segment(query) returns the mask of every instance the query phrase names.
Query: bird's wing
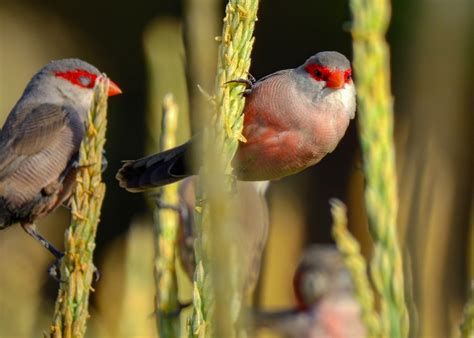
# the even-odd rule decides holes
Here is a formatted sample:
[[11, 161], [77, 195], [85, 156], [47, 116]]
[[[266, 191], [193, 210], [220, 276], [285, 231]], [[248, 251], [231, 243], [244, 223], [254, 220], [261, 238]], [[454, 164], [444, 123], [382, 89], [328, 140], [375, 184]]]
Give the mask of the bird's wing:
[[286, 70], [281, 70], [267, 75], [257, 80], [255, 84], [257, 84], [266, 80], [267, 80], [272, 77], [277, 76], [283, 75], [289, 72], [291, 72], [291, 69], [284, 69]]
[[27, 157], [38, 153], [47, 149], [53, 144], [57, 143], [64, 129], [73, 125], [78, 126], [81, 124], [78, 114], [58, 105], [50, 104], [42, 104], [31, 111], [20, 123], [16, 123], [2, 130], [2, 136], [0, 140], [0, 178], [4, 177], [16, 169]]

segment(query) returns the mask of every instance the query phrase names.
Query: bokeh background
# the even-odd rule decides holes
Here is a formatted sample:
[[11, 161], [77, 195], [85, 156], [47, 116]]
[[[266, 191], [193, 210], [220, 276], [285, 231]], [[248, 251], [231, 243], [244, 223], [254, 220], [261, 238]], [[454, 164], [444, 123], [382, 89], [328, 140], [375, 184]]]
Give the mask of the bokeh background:
[[[110, 100], [107, 150], [109, 167], [105, 174], [107, 193], [97, 240], [96, 261], [103, 277], [95, 286], [88, 337], [153, 337], [156, 333], [152, 316], [154, 291], [152, 266], [153, 248], [151, 216], [145, 195], [127, 193], [119, 188], [114, 178], [122, 160], [136, 158], [154, 150], [159, 131], [157, 120], [164, 94], [171, 91], [178, 100], [181, 112], [180, 140], [184, 141], [192, 129], [199, 128], [199, 116], [191, 114], [203, 103], [196, 84], [212, 93], [217, 43], [214, 39], [220, 32], [224, 1], [216, 0], [55, 1], [51, 0], [0, 0], [0, 121], [4, 120], [32, 75], [52, 58], [79, 57], [95, 65], [120, 85], [124, 94]], [[456, 337], [463, 304], [467, 298], [468, 280], [473, 277], [474, 209], [473, 199], [474, 53], [474, 2], [470, 0], [401, 0], [393, 2], [393, 16], [388, 38], [391, 48], [392, 84], [395, 106], [397, 161], [400, 203], [399, 226], [403, 250], [411, 267], [411, 282], [416, 310], [412, 337]], [[337, 149], [316, 166], [294, 176], [272, 183], [268, 195], [271, 211], [271, 230], [258, 292], [258, 302], [263, 308], [276, 309], [293, 305], [292, 276], [302, 250], [310, 242], [331, 242], [328, 198], [337, 197], [347, 202], [351, 229], [363, 245], [363, 253], [369, 257], [371, 250], [362, 197], [364, 184], [355, 122], [349, 130]], [[277, 70], [297, 66], [318, 50], [337, 50], [351, 57], [350, 14], [347, 1], [283, 0], [261, 0], [251, 72], [257, 78]], [[48, 329], [58, 285], [47, 276], [46, 270], [53, 258], [16, 225], [0, 233], [0, 337], [33, 337]], [[63, 232], [69, 221], [68, 210], [59, 210], [39, 223], [40, 232], [61, 248]], [[181, 278], [183, 301], [190, 299], [189, 284]]]

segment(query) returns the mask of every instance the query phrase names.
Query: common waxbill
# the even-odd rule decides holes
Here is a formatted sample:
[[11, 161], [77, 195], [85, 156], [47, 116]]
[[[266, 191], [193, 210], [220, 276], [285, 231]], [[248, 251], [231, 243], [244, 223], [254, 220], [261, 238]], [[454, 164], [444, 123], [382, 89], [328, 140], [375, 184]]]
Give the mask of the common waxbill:
[[[37, 72], [27, 85], [22, 96], [10, 112], [0, 133], [0, 230], [19, 222], [24, 230], [36, 239], [59, 259], [63, 255], [36, 231], [34, 222], [55, 210], [58, 206], [67, 201], [73, 191], [78, 164], [79, 148], [84, 135], [86, 116], [93, 99], [95, 82], [103, 75], [93, 66], [78, 59], [65, 59], [50, 62]], [[108, 96], [120, 94], [122, 90], [110, 80]]]
[[[240, 142], [233, 164], [234, 170], [239, 180], [250, 181], [272, 180], [291, 175], [317, 163], [328, 153], [333, 151], [347, 129], [350, 119], [354, 118], [356, 108], [355, 93], [350, 62], [345, 56], [337, 52], [320, 52], [311, 57], [297, 68], [279, 71], [264, 77], [251, 85], [246, 94], [243, 135], [247, 142]], [[134, 161], [126, 161], [116, 176], [121, 186], [130, 191], [137, 192], [171, 183], [196, 173], [201, 163], [190, 163], [201, 142], [194, 137], [191, 141], [172, 149]]]
[[366, 330], [361, 320], [360, 307], [353, 294], [353, 287], [350, 275], [338, 250], [333, 245], [314, 245], [306, 250], [294, 276], [294, 289], [298, 304], [297, 308], [273, 312], [267, 311], [254, 311], [253, 323], [255, 328], [267, 328], [284, 337], [293, 338], [366, 338]]
[[[240, 226], [232, 229], [232, 238], [238, 249], [238, 269], [239, 283], [242, 287], [241, 293], [243, 297], [251, 297], [259, 277], [262, 257], [268, 234], [269, 222], [268, 207], [264, 196], [267, 182], [237, 182], [237, 220]], [[196, 197], [195, 193], [197, 177], [190, 177], [182, 181], [179, 190], [179, 205], [180, 225], [178, 231], [178, 239], [179, 257], [183, 267], [190, 280], [193, 280], [196, 263], [194, 253], [194, 242], [197, 237], [197, 230], [193, 218]]]

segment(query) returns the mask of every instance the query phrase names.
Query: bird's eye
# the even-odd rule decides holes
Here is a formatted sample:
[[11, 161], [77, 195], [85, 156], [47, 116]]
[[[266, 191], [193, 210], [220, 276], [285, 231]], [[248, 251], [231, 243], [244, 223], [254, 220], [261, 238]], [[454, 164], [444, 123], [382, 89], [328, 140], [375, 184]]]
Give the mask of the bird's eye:
[[345, 71], [345, 82], [348, 82], [352, 80], [352, 71], [349, 69]]
[[327, 67], [323, 66], [319, 64], [309, 64], [305, 66], [306, 73], [307, 72], [314, 80], [319, 81], [326, 81], [328, 77], [330, 74], [330, 69]]
[[82, 86], [86, 87], [90, 87], [91, 85], [91, 79], [88, 77], [84, 76], [80, 76], [79, 78], [79, 82]]

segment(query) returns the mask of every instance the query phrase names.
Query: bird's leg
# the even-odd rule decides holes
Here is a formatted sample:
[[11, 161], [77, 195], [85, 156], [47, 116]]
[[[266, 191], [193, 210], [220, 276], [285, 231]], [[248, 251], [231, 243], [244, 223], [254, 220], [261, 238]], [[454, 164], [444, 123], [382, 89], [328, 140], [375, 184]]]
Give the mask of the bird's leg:
[[230, 80], [224, 83], [224, 84], [228, 85], [226, 84], [236, 83], [241, 84], [245, 84], [246, 86], [251, 88], [253, 86], [253, 82], [251, 80], [247, 79], [233, 79], [235, 80]]
[[61, 206], [67, 210], [72, 211], [72, 208], [70, 204], [70, 199], [68, 199], [62, 203]]
[[179, 316], [182, 310], [192, 305], [192, 301], [189, 301], [185, 303], [178, 302], [178, 305], [176, 309], [165, 314], [165, 315], [170, 316]]
[[[25, 232], [27, 233], [40, 243], [44, 247], [56, 258], [55, 262], [48, 268], [48, 272], [50, 276], [54, 279], [58, 281], [63, 281], [59, 279], [60, 273], [60, 264], [61, 260], [64, 256], [64, 253], [55, 248], [52, 244], [36, 231], [36, 226], [32, 223], [22, 223], [21, 225]], [[100, 273], [98, 269], [94, 266], [93, 268], [96, 282], [100, 279]]]
[[177, 308], [173, 310], [166, 312], [161, 311], [159, 310], [151, 314], [150, 315], [150, 316], [154, 316], [155, 315], [160, 314], [164, 317], [176, 317], [180, 315], [182, 310], [183, 310], [192, 305], [192, 301], [191, 301], [184, 303], [178, 302]]
[[[91, 166], [94, 164], [92, 163], [84, 165], [80, 165], [79, 160], [79, 153], [76, 154], [76, 155], [72, 157], [66, 169], [61, 177], [65, 177], [70, 171], [72, 169], [86, 168]], [[108, 161], [106, 157], [106, 150], [104, 149], [102, 150], [101, 163], [101, 171], [102, 173], [107, 169], [108, 165]]]
[[233, 83], [241, 84], [245, 84], [246, 86], [246, 88], [243, 93], [244, 95], [245, 96], [249, 94], [250, 94], [254, 87], [256, 80], [251, 74], [248, 74], [248, 78], [246, 79], [238, 79], [232, 80], [225, 82], [225, 85]]
[[40, 243], [44, 247], [53, 254], [56, 259], [52, 266], [48, 267], [48, 273], [51, 277], [57, 281], [60, 281], [59, 277], [60, 275], [60, 267], [59, 269], [60, 262], [64, 254], [57, 249], [48, 241], [36, 231], [36, 226], [32, 223], [22, 223], [21, 225], [25, 232], [27, 233]]
[[167, 317], [174, 317], [179, 316], [182, 310], [192, 305], [192, 301], [188, 301], [190, 302], [182, 303], [178, 302], [178, 304], [177, 308], [171, 311], [167, 312], [162, 312], [163, 315]]
[[60, 177], [61, 178], [63, 179], [73, 170], [80, 168], [79, 159], [79, 152], [76, 153], [76, 154], [72, 156], [68, 163], [68, 164]]
[[181, 209], [179, 205], [173, 205], [162, 201], [162, 194], [161, 192], [157, 192], [147, 195], [150, 197], [154, 200], [156, 207], [160, 209], [169, 209], [175, 211], [179, 213], [181, 212]]
[[60, 259], [64, 256], [64, 254], [53, 246], [52, 244], [36, 231], [36, 227], [35, 224], [31, 223], [22, 223], [21, 225], [25, 232], [27, 233], [36, 240], [44, 247], [54, 256], [59, 260]]

